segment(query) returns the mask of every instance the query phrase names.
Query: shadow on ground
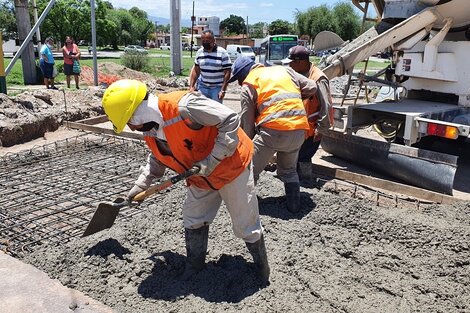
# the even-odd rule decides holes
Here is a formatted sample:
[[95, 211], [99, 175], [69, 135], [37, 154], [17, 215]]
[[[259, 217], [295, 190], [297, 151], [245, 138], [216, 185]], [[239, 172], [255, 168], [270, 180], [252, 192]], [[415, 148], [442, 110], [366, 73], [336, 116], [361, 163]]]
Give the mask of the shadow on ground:
[[154, 254], [150, 258], [155, 264], [150, 276], [144, 279], [138, 287], [138, 292], [142, 297], [167, 301], [174, 301], [191, 294], [204, 299], [209, 302], [219, 303], [224, 302], [233, 303], [237, 303], [259, 291], [262, 286], [257, 278], [255, 265], [248, 262], [240, 256], [231, 256], [223, 254], [217, 261], [211, 261], [207, 263], [206, 268], [187, 281], [180, 281], [178, 278], [184, 268], [185, 257], [177, 253], [170, 251], [165, 251], [158, 254]]

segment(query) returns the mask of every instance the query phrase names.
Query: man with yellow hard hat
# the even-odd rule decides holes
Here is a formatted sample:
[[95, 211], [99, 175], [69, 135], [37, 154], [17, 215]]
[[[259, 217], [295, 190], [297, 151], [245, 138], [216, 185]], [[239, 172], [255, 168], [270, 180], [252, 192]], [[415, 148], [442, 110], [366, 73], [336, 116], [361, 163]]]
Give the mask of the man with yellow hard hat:
[[254, 183], [252, 165], [253, 144], [241, 128], [238, 114], [229, 108], [196, 92], [178, 91], [155, 95], [148, 93], [145, 83], [134, 80], [120, 80], [109, 86], [103, 96], [102, 102], [105, 113], [113, 124], [116, 133], [120, 133], [127, 124], [131, 130], [142, 131], [150, 153], [145, 166], [128, 195], [131, 201], [135, 195], [149, 187], [154, 179], [162, 176], [167, 167], [181, 174], [195, 166], [200, 169], [198, 174], [187, 179], [187, 196], [183, 208], [183, 218], [187, 256], [185, 269], [180, 279], [186, 280], [204, 268], [207, 249], [209, 225], [214, 219], [223, 199], [231, 217], [235, 236], [244, 240], [256, 264], [263, 284], [269, 284], [269, 268]]

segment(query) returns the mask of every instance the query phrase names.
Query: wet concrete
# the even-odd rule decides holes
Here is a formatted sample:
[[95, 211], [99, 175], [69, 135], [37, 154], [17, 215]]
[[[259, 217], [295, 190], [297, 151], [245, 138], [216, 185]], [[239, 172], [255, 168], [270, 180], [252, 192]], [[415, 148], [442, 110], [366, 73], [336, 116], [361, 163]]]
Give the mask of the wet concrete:
[[417, 208], [381, 207], [342, 195], [306, 188], [301, 189], [303, 210], [296, 216], [288, 212], [284, 201], [282, 183], [270, 173], [263, 173], [258, 188], [261, 217], [266, 233], [266, 242], [271, 270], [271, 284], [264, 288], [257, 280], [251, 258], [242, 241], [233, 236], [229, 217], [223, 205], [210, 229], [207, 268], [186, 283], [176, 279], [184, 264], [185, 253], [181, 209], [185, 196], [185, 188], [181, 185], [160, 197], [157, 205], [142, 205], [143, 213], [126, 222], [120, 221], [107, 231], [62, 245], [44, 247], [25, 258], [25, 262], [30, 262], [67, 286], [81, 291], [120, 312], [282, 312], [287, 310], [297, 312], [470, 312], [470, 202], [451, 206], [435, 205]]
[[414, 207], [377, 206], [369, 202], [352, 198], [346, 195], [309, 188], [301, 188], [303, 210], [294, 216], [286, 210], [282, 183], [270, 173], [262, 173], [258, 187], [261, 218], [266, 234], [266, 242], [271, 270], [271, 284], [263, 287], [257, 280], [251, 258], [243, 242], [233, 236], [229, 217], [224, 205], [210, 228], [207, 268], [189, 281], [181, 282], [177, 278], [184, 264], [185, 249], [181, 212], [186, 190], [182, 184], [161, 195], [157, 204], [141, 204], [142, 213], [126, 221], [119, 221], [111, 229], [86, 238], [78, 238], [68, 243], [43, 246], [22, 259], [41, 269], [64, 284], [106, 304], [118, 312], [310, 312], [470, 312], [470, 203], [464, 202], [452, 206], [438, 205]]
[[58, 280], [51, 279], [44, 273], [33, 267], [5, 254], [0, 251], [0, 311], [11, 313], [35, 313], [42, 312], [53, 313], [76, 312], [90, 313], [94, 312], [109, 313], [114, 311], [112, 309], [78, 291], [64, 287]]

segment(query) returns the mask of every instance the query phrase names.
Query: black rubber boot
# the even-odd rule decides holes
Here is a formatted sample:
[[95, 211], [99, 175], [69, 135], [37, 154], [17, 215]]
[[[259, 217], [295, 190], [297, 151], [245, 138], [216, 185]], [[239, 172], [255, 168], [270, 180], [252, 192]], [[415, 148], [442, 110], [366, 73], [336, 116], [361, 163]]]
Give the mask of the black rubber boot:
[[293, 213], [297, 213], [299, 212], [301, 208], [300, 201], [300, 184], [298, 183], [286, 183], [284, 184], [286, 196], [287, 210]]
[[258, 266], [258, 274], [264, 286], [265, 285], [269, 285], [270, 270], [267, 257], [266, 249], [263, 234], [257, 242], [251, 243], [246, 242], [246, 245], [249, 251], [253, 258], [254, 263]]
[[183, 273], [179, 279], [184, 281], [190, 279], [194, 275], [201, 271], [205, 266], [205, 259], [207, 251], [208, 241], [208, 237], [209, 225], [196, 229], [191, 229], [185, 228], [185, 238], [187, 255], [185, 269]]
[[312, 171], [312, 163], [310, 162], [298, 162], [297, 171], [299, 178], [302, 181], [311, 182], [313, 178]]

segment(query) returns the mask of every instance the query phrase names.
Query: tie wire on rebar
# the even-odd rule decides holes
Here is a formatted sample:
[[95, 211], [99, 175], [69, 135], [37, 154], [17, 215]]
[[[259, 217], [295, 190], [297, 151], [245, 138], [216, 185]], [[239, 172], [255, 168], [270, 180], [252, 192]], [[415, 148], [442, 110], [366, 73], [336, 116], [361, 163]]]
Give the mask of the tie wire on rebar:
[[[20, 256], [43, 244], [57, 242], [66, 242], [72, 238], [80, 237], [100, 202], [113, 200], [126, 194], [139, 174], [139, 167], [145, 163], [148, 151], [143, 142], [113, 136], [85, 134], [66, 139], [18, 153], [7, 154], [0, 158], [0, 190], [2, 194], [0, 201], [0, 248], [12, 256]], [[127, 219], [141, 212], [142, 208], [126, 207], [120, 211], [119, 219]], [[153, 198], [145, 203], [152, 204], [159, 198]]]

